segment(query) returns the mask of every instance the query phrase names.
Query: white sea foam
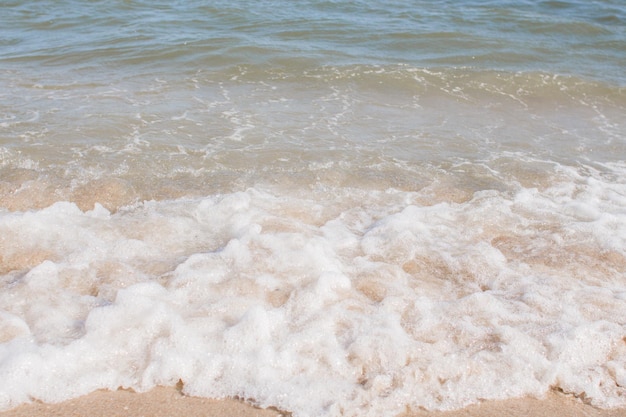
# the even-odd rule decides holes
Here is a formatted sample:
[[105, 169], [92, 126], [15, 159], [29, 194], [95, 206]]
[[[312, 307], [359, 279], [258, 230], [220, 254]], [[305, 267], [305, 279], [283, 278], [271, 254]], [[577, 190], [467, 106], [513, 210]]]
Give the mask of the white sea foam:
[[625, 406], [626, 352], [626, 230], [625, 183], [571, 169], [562, 171], [567, 180], [544, 189], [520, 188], [516, 192], [480, 191], [466, 202], [423, 205], [423, 192], [377, 191], [341, 188], [277, 195], [256, 189], [204, 198], [149, 202], [124, 208], [113, 214], [100, 205], [85, 213], [71, 203], [58, 203], [41, 210], [0, 214], [4, 271], [0, 301], [0, 377], [5, 382], [0, 390], [0, 401], [4, 409], [32, 399], [55, 402], [103, 388], [129, 387], [139, 391], [183, 381], [186, 393], [214, 397], [237, 396], [292, 411], [299, 416], [378, 415], [404, 411], [404, 406], [451, 410], [480, 400], [544, 394], [551, 389], [561, 389], [604, 407]]

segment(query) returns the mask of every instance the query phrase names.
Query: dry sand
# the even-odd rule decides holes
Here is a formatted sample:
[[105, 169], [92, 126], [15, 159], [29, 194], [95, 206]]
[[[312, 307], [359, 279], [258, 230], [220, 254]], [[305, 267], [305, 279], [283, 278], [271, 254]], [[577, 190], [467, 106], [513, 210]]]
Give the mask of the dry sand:
[[[290, 413], [274, 409], [260, 409], [238, 400], [214, 400], [184, 396], [178, 389], [160, 387], [146, 393], [137, 393], [121, 390], [113, 392], [107, 391], [98, 391], [83, 397], [57, 404], [34, 403], [25, 405], [0, 413], [0, 417], [130, 417], [172, 417], [176, 416], [193, 417], [269, 417], [290, 416]], [[549, 417], [555, 416], [572, 417], [626, 417], [626, 409], [610, 410], [601, 410], [582, 403], [577, 399], [551, 392], [545, 399], [526, 398], [503, 401], [492, 401], [451, 412], [431, 412], [420, 410], [408, 413], [398, 417]]]

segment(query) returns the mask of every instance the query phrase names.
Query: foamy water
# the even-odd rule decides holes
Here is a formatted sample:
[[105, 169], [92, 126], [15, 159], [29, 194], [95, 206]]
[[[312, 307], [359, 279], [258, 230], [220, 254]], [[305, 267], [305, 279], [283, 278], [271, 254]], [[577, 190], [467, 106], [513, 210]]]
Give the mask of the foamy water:
[[456, 2], [450, 5], [308, 2], [298, 7], [280, 2], [204, 5], [130, 2], [82, 5], [67, 2], [44, 8], [17, 1], [5, 7], [0, 57], [0, 407], [7, 409], [32, 400], [57, 402], [101, 389], [130, 388], [139, 391], [182, 383], [184, 393], [214, 398], [235, 397], [293, 412], [295, 416], [381, 416], [421, 408], [446, 411], [482, 401], [563, 391], [601, 408], [626, 407], [626, 93], [623, 74], [626, 10], [618, 3], [539, 2], [531, 4]]

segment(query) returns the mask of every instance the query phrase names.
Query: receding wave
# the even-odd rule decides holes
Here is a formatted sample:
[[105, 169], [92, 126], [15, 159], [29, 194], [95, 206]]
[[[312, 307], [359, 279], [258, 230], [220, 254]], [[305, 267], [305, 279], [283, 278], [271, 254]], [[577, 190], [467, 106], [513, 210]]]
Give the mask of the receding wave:
[[[32, 198], [34, 207], [69, 198], [70, 191], [94, 181], [114, 179], [130, 189], [122, 194], [142, 199], [177, 197], [195, 189], [210, 193], [244, 188], [260, 182], [287, 183], [295, 181], [302, 186], [318, 183], [340, 184], [354, 172], [388, 172], [376, 176], [389, 179], [389, 186], [418, 186], [429, 171], [445, 170], [461, 162], [482, 163], [509, 154], [570, 165], [618, 161], [626, 152], [623, 115], [626, 110], [626, 88], [570, 76], [541, 73], [517, 73], [458, 69], [360, 65], [310, 68], [303, 66], [291, 67], [238, 66], [218, 71], [199, 71], [143, 81], [130, 77], [115, 84], [45, 79], [25, 79], [18, 73], [7, 73], [14, 78], [6, 93], [13, 99], [0, 110], [6, 139], [1, 143], [0, 167], [4, 173], [4, 206], [25, 208], [22, 204], [12, 205], [17, 190], [39, 192], [43, 184], [50, 184], [49, 198]], [[385, 182], [365, 174], [380, 188]]]

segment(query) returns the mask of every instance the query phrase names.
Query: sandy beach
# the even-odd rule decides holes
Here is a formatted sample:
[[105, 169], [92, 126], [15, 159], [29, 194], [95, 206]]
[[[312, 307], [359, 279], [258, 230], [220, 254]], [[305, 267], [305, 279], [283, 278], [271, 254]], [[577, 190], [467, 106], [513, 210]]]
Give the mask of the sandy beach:
[[[68, 417], [115, 417], [119, 416], [154, 417], [179, 416], [193, 417], [200, 416], [228, 417], [232, 416], [247, 417], [269, 417], [292, 416], [289, 412], [273, 409], [261, 409], [240, 400], [232, 399], [216, 400], [185, 396], [178, 389], [169, 387], [159, 387], [146, 393], [138, 393], [124, 390], [112, 391], [100, 391], [72, 400], [57, 404], [34, 403], [23, 405], [11, 410], [0, 412], [0, 417], [30, 417], [34, 416], [45, 417], [61, 416]], [[460, 410], [445, 412], [436, 412], [424, 410], [411, 410], [399, 417], [540, 417], [557, 416], [580, 417], [617, 417], [626, 416], [626, 409], [603, 410], [591, 406], [569, 396], [551, 393], [543, 399], [527, 398], [485, 402]]]

